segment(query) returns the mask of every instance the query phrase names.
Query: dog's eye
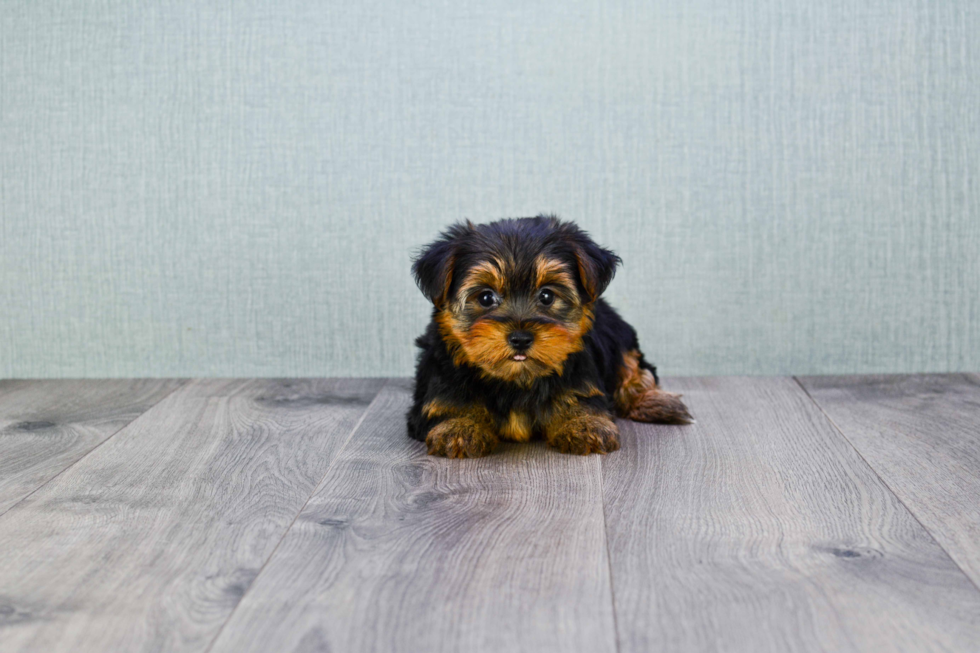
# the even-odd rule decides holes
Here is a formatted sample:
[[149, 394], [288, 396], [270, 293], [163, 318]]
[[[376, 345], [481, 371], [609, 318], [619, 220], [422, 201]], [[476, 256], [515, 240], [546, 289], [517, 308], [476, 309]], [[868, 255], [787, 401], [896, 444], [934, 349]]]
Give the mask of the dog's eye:
[[545, 289], [540, 292], [539, 296], [539, 300], [542, 304], [546, 306], [550, 305], [554, 302], [555, 296], [551, 290]]
[[481, 292], [477, 298], [480, 305], [485, 308], [489, 308], [493, 306], [496, 302], [496, 298], [495, 294], [491, 291], [488, 290]]

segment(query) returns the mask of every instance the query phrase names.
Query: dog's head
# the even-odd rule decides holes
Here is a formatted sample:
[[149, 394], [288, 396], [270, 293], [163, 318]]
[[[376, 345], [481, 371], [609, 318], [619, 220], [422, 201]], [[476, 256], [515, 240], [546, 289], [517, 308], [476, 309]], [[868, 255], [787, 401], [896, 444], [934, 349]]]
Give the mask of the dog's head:
[[592, 305], [612, 279], [620, 259], [612, 252], [598, 246], [577, 226], [548, 215], [531, 218], [507, 219], [483, 225], [459, 224], [452, 226], [418, 255], [412, 268], [421, 291], [434, 303], [440, 332], [456, 365], [471, 364], [487, 376], [524, 385], [560, 370], [569, 355], [582, 349], [582, 338], [592, 326]]

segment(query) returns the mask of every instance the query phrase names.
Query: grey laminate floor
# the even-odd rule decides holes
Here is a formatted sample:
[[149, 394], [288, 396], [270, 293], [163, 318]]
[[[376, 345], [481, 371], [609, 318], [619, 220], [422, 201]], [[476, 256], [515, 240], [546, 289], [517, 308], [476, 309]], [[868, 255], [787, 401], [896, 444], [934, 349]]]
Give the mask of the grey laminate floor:
[[330, 651], [337, 653], [365, 651], [980, 651], [980, 378], [972, 374], [820, 378], [712, 378], [667, 380], [667, 388], [684, 393], [698, 423], [683, 427], [622, 423], [622, 450], [607, 456], [575, 457], [555, 453], [540, 443], [509, 445], [484, 460], [434, 459], [404, 434], [410, 384], [403, 380], [0, 381], [0, 651]]

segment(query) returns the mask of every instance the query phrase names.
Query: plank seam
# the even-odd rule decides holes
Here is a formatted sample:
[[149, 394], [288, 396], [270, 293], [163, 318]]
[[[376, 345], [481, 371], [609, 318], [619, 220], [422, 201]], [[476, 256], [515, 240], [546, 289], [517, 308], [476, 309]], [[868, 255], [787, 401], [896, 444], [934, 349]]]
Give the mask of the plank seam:
[[154, 408], [167, 399], [179, 390], [189, 385], [190, 379], [176, 379], [177, 385], [158, 400], [128, 422], [70, 463], [50, 478], [39, 485], [19, 500], [0, 513], [1, 518], [41, 489], [83, 460], [118, 434], [125, 430], [142, 418]]
[[864, 456], [817, 400], [811, 394], [797, 376], [792, 376], [794, 380], [807, 396], [844, 440], [857, 454], [865, 464], [895, 498], [909, 513], [930, 537], [933, 541], [946, 555], [976, 589], [980, 592], [980, 587], [969, 574], [962, 567], [944, 546], [932, 531], [926, 526], [915, 512], [902, 499], [881, 475], [878, 471]]
[[609, 543], [609, 529], [606, 514], [606, 505], [604, 481], [604, 464], [600, 459], [598, 462], [599, 471], [600, 493], [603, 523], [603, 528], [605, 551], [610, 590], [610, 596], [614, 629], [614, 645], [617, 653], [621, 652], [620, 635], [616, 606], [613, 572], [611, 560], [611, 551]]
[[210, 653], [225, 628], [256, 584], [269, 563], [275, 556], [282, 543], [304, 510], [326, 480], [344, 451], [351, 441], [354, 435], [359, 429], [384, 389], [391, 382], [387, 379], [381, 385], [369, 404], [365, 409], [334, 456], [320, 480], [313, 489], [301, 508], [297, 511], [289, 525], [285, 528], [281, 537], [262, 565], [249, 585], [203, 652]]

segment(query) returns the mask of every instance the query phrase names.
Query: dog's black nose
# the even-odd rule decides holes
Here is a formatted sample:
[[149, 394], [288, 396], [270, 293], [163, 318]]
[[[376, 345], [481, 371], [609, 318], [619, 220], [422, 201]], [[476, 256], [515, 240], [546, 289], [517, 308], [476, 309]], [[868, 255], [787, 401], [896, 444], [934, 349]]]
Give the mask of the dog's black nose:
[[510, 333], [507, 338], [510, 345], [517, 351], [523, 351], [529, 348], [533, 342], [534, 338], [533, 334], [524, 330], [518, 330]]

